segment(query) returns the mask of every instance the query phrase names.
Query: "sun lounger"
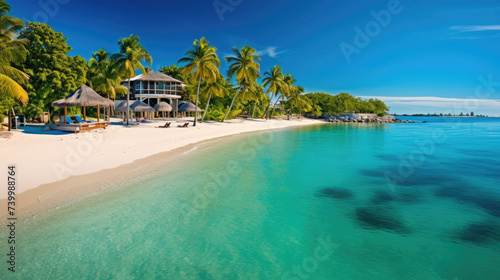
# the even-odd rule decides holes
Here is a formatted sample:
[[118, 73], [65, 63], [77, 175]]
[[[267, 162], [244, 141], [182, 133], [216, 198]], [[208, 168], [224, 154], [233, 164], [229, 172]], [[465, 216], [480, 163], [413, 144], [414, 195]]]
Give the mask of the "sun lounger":
[[158, 126], [157, 128], [170, 128], [171, 123], [170, 122], [166, 122], [168, 123], [164, 123], [166, 124], [162, 126]]
[[79, 115], [75, 115], [76, 124], [77, 123], [94, 123], [97, 121], [86, 121], [82, 120], [82, 119]]
[[69, 124], [73, 124], [74, 123], [70, 116], [66, 116], [66, 123]]
[[178, 127], [184, 128], [188, 128], [189, 123], [185, 123], [184, 125], [178, 125]]

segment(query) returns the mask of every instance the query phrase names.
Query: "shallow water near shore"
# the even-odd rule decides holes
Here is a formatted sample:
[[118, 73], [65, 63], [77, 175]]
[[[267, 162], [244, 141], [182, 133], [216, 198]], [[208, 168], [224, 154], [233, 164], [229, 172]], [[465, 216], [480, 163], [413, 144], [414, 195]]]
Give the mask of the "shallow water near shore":
[[[5, 253], [0, 279], [461, 279], [500, 279], [500, 118], [407, 118], [403, 119], [422, 120], [428, 123], [394, 124], [329, 124], [228, 137], [201, 146], [165, 164], [153, 177], [146, 174], [135, 181], [85, 198], [49, 212], [18, 223], [16, 245], [16, 273], [7, 272]], [[5, 229], [0, 229], [1, 236], [7, 236]]]

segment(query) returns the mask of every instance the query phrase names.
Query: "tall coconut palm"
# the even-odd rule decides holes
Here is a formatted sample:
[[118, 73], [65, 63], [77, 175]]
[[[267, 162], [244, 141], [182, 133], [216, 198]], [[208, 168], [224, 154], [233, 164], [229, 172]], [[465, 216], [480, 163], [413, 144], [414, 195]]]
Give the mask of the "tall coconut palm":
[[264, 91], [264, 87], [258, 84], [257, 84], [254, 90], [254, 105], [251, 116], [251, 117], [253, 120], [254, 116], [257, 105], [268, 100], [268, 98]]
[[229, 56], [225, 58], [226, 62], [231, 63], [228, 71], [228, 75], [231, 79], [234, 75], [239, 87], [237, 91], [223, 120], [223, 123], [228, 116], [231, 110], [235, 100], [239, 93], [243, 90], [252, 90], [255, 85], [256, 80], [260, 77], [260, 64], [254, 60], [261, 60], [261, 58], [256, 55], [256, 50], [248, 46], [243, 46], [240, 51], [237, 47], [233, 47], [233, 56]]
[[[285, 98], [286, 97], [287, 98], [290, 94], [296, 91], [297, 91], [297, 89], [294, 84], [296, 82], [295, 78], [291, 75], [290, 74], [286, 74], [283, 78], [283, 84], [281, 88], [280, 88], [278, 100], [279, 99], [281, 98], [281, 103], [280, 103], [282, 112], [284, 108]], [[276, 107], [275, 105], [272, 110], [271, 115], [272, 116]]]
[[22, 85], [26, 85], [29, 79], [28, 75], [12, 66], [14, 64], [19, 64], [25, 61], [27, 52], [26, 47], [27, 41], [16, 39], [20, 31], [24, 28], [24, 24], [21, 20], [8, 15], [11, 10], [10, 6], [3, 0], [0, 0], [0, 83], [0, 92], [5, 93], [24, 104], [28, 103], [28, 93], [23, 89]]
[[124, 78], [128, 79], [127, 102], [127, 109], [126, 113], [127, 121], [127, 125], [129, 125], [129, 101], [131, 88], [130, 85], [130, 79], [135, 76], [135, 71], [139, 69], [142, 71], [143, 75], [147, 76], [147, 71], [140, 61], [146, 61], [152, 64], [153, 60], [151, 56], [143, 47], [139, 42], [140, 40], [138, 36], [131, 35], [126, 38], [121, 38], [118, 43], [120, 49], [119, 53], [112, 56], [112, 59], [117, 67], [119, 71]]
[[294, 87], [294, 90], [290, 92], [290, 94], [287, 100], [287, 104], [289, 108], [289, 115], [288, 119], [290, 119], [290, 114], [294, 112], [294, 111], [299, 113], [300, 114], [304, 113], [305, 112], [309, 112], [313, 110], [312, 106], [309, 100], [306, 96], [302, 95], [303, 92], [304, 94], [304, 88], [300, 86], [296, 86], [298, 87]]
[[97, 92], [106, 96], [113, 99], [118, 95], [125, 95], [127, 91], [126, 87], [121, 85], [122, 78], [120, 74], [119, 69], [112, 63], [110, 54], [104, 49], [101, 49], [93, 54], [88, 63], [89, 67], [89, 71], [87, 73], [89, 81], [91, 85]]
[[93, 53], [91, 58], [89, 60], [89, 67], [95, 67], [101, 65], [102, 63], [106, 63], [110, 61], [111, 57], [109, 53], [104, 49], [101, 49], [96, 52]]
[[215, 81], [216, 82], [208, 83], [204, 88], [205, 93], [209, 96], [208, 97], [206, 107], [202, 117], [201, 121], [203, 121], [207, 113], [209, 106], [210, 101], [212, 97], [217, 97], [222, 98], [229, 94], [229, 92], [227, 88], [226, 87], [226, 81], [224, 78], [220, 78]]
[[197, 83], [197, 88], [195, 104], [196, 105], [194, 122], [193, 126], [196, 126], [198, 115], [198, 106], [200, 87], [202, 82], [213, 83], [221, 76], [219, 70], [221, 64], [216, 52], [216, 48], [212, 46], [209, 46], [209, 42], [203, 37], [199, 40], [195, 40], [193, 43], [193, 48], [189, 50], [185, 53], [185, 57], [181, 58], [177, 63], [187, 63], [184, 67], [183, 73], [186, 75], [193, 74], [193, 78]]
[[89, 59], [88, 66], [88, 70], [86, 74], [86, 82], [89, 86], [93, 88], [94, 87], [92, 81], [105, 67], [111, 63], [111, 57], [109, 53], [105, 50], [101, 49], [96, 52], [92, 53], [92, 57]]
[[99, 69], [91, 79], [92, 84], [97, 92], [102, 94], [110, 98], [115, 99], [117, 95], [120, 96], [127, 94], [127, 87], [121, 85], [121, 76], [119, 72], [112, 63], [108, 63], [101, 69]]
[[270, 69], [270, 71], [264, 73], [265, 77], [263, 80], [263, 87], [267, 87], [267, 91], [269, 99], [269, 104], [265, 113], [263, 116], [269, 119], [269, 112], [271, 104], [273, 98], [279, 97], [280, 91], [286, 90], [286, 84], [284, 81], [284, 76], [281, 67], [276, 65]]
[[0, 0], [0, 40], [4, 39], [7, 40], [11, 40], [15, 39], [24, 28], [24, 22], [20, 19], [8, 15], [9, 12], [11, 12], [11, 7], [7, 4], [5, 0]]

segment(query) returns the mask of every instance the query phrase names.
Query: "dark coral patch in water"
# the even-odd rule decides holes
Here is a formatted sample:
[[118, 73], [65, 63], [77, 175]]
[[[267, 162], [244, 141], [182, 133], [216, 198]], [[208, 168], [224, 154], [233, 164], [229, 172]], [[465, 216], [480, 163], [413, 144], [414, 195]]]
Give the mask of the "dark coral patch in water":
[[408, 192], [404, 192], [399, 194], [398, 201], [407, 204], [413, 204], [418, 203], [423, 201], [422, 196], [422, 195], [416, 193]]
[[363, 175], [368, 177], [383, 178], [381, 179], [385, 178], [385, 176], [384, 171], [380, 171], [379, 169], [360, 169], [359, 172]]
[[463, 154], [477, 157], [481, 158], [488, 157], [494, 158], [498, 158], [500, 155], [497, 151], [487, 150], [467, 149], [457, 149], [456, 151], [459, 153]]
[[435, 195], [439, 197], [451, 198], [456, 200], [461, 203], [469, 203], [474, 204], [493, 216], [500, 217], [500, 198], [494, 194], [479, 189], [473, 186], [462, 184], [459, 185], [443, 187], [436, 190]]
[[317, 192], [317, 195], [321, 197], [327, 197], [339, 199], [350, 199], [355, 196], [354, 195], [352, 191], [348, 189], [340, 188], [323, 188]]
[[[390, 162], [395, 162], [397, 163], [407, 159], [412, 155], [410, 154], [401, 154], [397, 153], [399, 154], [379, 154], [374, 156], [382, 160]], [[427, 160], [437, 158], [433, 155], [421, 154], [419, 156], [423, 157], [424, 160]]]
[[375, 156], [378, 158], [387, 161], [396, 162], [394, 161], [399, 161], [399, 155], [395, 154], [379, 154]]
[[413, 167], [409, 168], [404, 166], [393, 165], [395, 166], [383, 166], [376, 169], [363, 169], [358, 171], [365, 176], [385, 180], [386, 182], [394, 185], [410, 187], [416, 186], [439, 185], [443, 185], [454, 179], [438, 169], [426, 168], [417, 168]]
[[496, 224], [493, 224], [489, 222], [478, 222], [472, 223], [467, 225], [459, 232], [458, 237], [461, 241], [466, 242], [473, 243], [478, 245], [482, 245], [489, 244], [495, 242], [500, 242], [500, 225]]
[[406, 234], [410, 233], [410, 229], [404, 220], [387, 209], [376, 207], [363, 207], [355, 209], [355, 216], [358, 223], [364, 227], [368, 229], [382, 230], [389, 231], [402, 234]]
[[387, 191], [379, 190], [375, 192], [371, 200], [372, 203], [378, 204], [382, 204], [394, 201], [395, 200], [395, 196], [391, 193]]

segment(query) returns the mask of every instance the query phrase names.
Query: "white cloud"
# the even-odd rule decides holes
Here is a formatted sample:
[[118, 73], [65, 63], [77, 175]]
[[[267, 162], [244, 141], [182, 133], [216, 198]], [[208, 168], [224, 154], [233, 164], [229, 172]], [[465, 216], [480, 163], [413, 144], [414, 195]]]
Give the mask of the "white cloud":
[[500, 25], [463, 25], [459, 26], [451, 26], [450, 29], [452, 30], [456, 30], [460, 32], [467, 32], [486, 31], [500, 31]]
[[284, 51], [276, 52], [277, 47], [271, 46], [270, 46], [263, 50], [261, 50], [256, 52], [256, 55], [260, 56], [267, 55], [273, 58], [274, 58], [278, 55], [286, 52], [286, 50]]

